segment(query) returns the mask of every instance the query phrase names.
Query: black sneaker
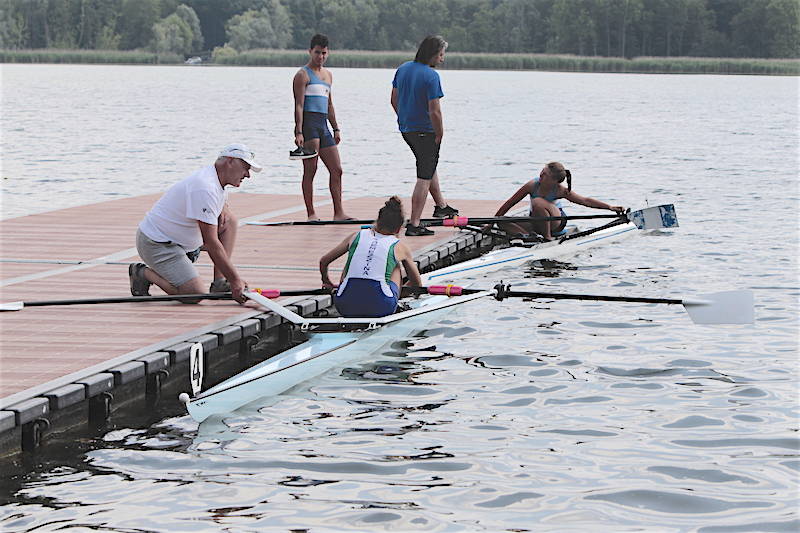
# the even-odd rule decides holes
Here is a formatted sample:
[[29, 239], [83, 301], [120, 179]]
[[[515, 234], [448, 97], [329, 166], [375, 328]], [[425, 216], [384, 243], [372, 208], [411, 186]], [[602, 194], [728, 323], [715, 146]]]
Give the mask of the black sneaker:
[[313, 150], [308, 149], [304, 147], [299, 147], [294, 150], [289, 152], [289, 156], [290, 160], [299, 160], [311, 158], [317, 156], [317, 152]]
[[229, 282], [223, 278], [219, 278], [221, 279], [214, 280], [211, 284], [209, 288], [209, 293], [222, 293], [231, 292], [231, 288]]
[[447, 205], [443, 207], [435, 206], [432, 217], [436, 218], [446, 218], [455, 216], [459, 214], [458, 210]]
[[134, 263], [129, 265], [129, 273], [130, 289], [132, 296], [149, 296], [149, 288], [152, 283], [145, 278], [143, 274], [143, 271], [146, 265], [142, 263]]
[[421, 225], [419, 226], [415, 226], [409, 223], [406, 226], [405, 236], [425, 236], [434, 235], [435, 232]]

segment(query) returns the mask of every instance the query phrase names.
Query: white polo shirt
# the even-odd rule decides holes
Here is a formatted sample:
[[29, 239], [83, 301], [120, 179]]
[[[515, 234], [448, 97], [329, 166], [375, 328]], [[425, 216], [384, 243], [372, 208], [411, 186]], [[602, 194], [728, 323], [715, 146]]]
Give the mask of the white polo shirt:
[[171, 186], [146, 215], [139, 225], [140, 230], [150, 239], [157, 242], [174, 242], [189, 252], [196, 249], [204, 243], [197, 221], [215, 225], [226, 201], [226, 193], [219, 180], [214, 165], [209, 165]]

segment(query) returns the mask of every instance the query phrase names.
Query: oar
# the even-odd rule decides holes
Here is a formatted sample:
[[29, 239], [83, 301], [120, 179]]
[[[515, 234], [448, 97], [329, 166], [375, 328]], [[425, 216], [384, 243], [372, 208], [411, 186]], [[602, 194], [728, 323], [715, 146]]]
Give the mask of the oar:
[[[229, 300], [233, 298], [229, 291], [222, 293], [215, 293], [172, 295], [117, 297], [57, 300], [27, 301], [0, 303], [0, 311], [19, 311], [26, 307], [55, 306], [99, 304], [180, 301], [196, 302], [202, 300]], [[330, 294], [330, 289], [318, 288], [320, 289], [304, 289], [283, 291], [275, 289], [250, 289], [269, 298], [277, 298], [283, 296], [315, 295]]]
[[[678, 299], [577, 294], [555, 293], [510, 290], [509, 286], [500, 284], [495, 287], [495, 299], [502, 300], [509, 297], [586, 300], [665, 304], [682, 304], [692, 320], [699, 324], [748, 324], [754, 322], [754, 297], [752, 292], [746, 290], [730, 291], [707, 294], [701, 294], [694, 298], [686, 298]], [[428, 287], [403, 287], [404, 294], [443, 294], [451, 296], [478, 292], [482, 289], [467, 289], [456, 286], [430, 286]]]
[[[480, 225], [493, 223], [514, 222], [525, 222], [619, 218], [633, 223], [640, 229], [644, 230], [675, 227], [679, 227], [673, 203], [627, 212], [622, 214], [580, 215], [548, 217], [513, 216], [475, 217], [458, 216], [450, 218], [436, 218], [420, 219], [423, 226], [442, 226], [461, 227], [469, 225]], [[267, 226], [336, 225], [367, 225], [372, 224], [376, 221], [368, 218], [359, 220], [331, 220], [309, 221], [257, 222], [246, 222], [250, 225]]]

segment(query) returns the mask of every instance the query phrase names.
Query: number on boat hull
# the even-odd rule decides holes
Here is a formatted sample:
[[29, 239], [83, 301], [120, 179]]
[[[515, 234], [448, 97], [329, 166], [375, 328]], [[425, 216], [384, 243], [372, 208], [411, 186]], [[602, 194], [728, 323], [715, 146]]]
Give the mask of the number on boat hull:
[[191, 346], [190, 353], [190, 379], [193, 395], [197, 395], [202, 388], [203, 372], [204, 365], [203, 362], [203, 347], [201, 343], [196, 343]]

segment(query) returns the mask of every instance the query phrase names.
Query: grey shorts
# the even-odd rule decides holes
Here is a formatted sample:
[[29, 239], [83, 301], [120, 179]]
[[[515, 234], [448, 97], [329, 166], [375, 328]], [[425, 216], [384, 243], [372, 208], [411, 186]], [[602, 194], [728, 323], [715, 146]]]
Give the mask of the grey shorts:
[[182, 247], [172, 242], [165, 243], [153, 241], [137, 228], [136, 241], [137, 252], [146, 265], [176, 288], [199, 276], [198, 272]]

